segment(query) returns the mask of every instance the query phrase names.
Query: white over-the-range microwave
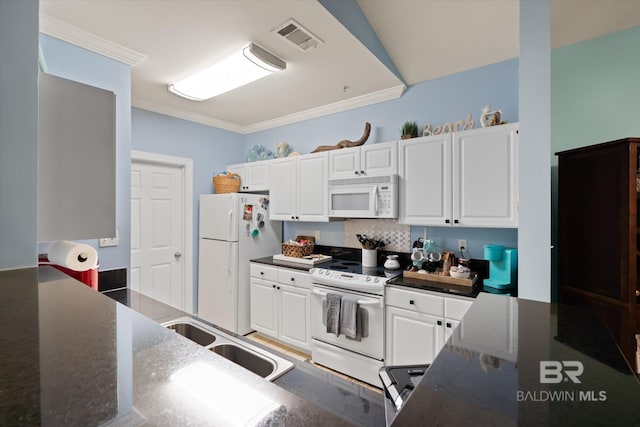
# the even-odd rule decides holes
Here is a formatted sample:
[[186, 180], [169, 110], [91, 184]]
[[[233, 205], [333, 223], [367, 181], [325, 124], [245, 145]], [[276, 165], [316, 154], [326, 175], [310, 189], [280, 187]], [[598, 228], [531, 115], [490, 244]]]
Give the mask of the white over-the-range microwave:
[[328, 186], [329, 200], [329, 216], [344, 218], [398, 218], [398, 178], [396, 174], [387, 176], [350, 178], [329, 180]]

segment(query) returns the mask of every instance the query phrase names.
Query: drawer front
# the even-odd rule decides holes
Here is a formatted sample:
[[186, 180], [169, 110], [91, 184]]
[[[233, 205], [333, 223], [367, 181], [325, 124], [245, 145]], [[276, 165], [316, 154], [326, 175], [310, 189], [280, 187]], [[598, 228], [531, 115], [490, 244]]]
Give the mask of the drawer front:
[[272, 281], [277, 281], [278, 277], [278, 271], [276, 268], [268, 266], [263, 264], [255, 263], [250, 263], [250, 276], [256, 278]]
[[278, 269], [278, 283], [309, 289], [313, 288], [312, 287], [312, 282], [310, 274], [305, 272], [295, 271], [287, 269]]
[[444, 302], [445, 306], [445, 317], [449, 319], [460, 320], [462, 319], [464, 315], [471, 305], [473, 301], [469, 300], [457, 299], [446, 297]]
[[429, 294], [391, 287], [387, 287], [385, 299], [387, 305], [402, 308], [413, 311], [430, 315], [444, 317], [444, 298], [442, 297]]

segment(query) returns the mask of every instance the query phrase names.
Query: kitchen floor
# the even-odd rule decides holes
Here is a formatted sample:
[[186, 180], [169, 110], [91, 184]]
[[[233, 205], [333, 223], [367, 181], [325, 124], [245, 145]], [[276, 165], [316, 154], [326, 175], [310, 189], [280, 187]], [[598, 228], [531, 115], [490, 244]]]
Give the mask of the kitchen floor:
[[336, 371], [317, 364], [311, 361], [311, 355], [291, 348], [283, 344], [266, 337], [262, 336], [256, 332], [255, 332], [245, 336], [247, 338], [288, 356], [301, 361], [309, 363], [318, 368], [328, 372], [341, 378], [359, 385], [375, 392], [382, 394], [382, 390], [378, 388]]

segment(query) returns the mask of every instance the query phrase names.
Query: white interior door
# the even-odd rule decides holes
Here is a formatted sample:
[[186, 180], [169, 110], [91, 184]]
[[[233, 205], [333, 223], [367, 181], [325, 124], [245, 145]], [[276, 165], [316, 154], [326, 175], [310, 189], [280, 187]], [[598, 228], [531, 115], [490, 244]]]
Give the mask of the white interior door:
[[191, 313], [190, 301], [185, 300], [185, 263], [182, 256], [184, 252], [184, 214], [183, 173], [180, 167], [133, 161], [131, 168], [131, 285], [132, 289], [169, 305]]

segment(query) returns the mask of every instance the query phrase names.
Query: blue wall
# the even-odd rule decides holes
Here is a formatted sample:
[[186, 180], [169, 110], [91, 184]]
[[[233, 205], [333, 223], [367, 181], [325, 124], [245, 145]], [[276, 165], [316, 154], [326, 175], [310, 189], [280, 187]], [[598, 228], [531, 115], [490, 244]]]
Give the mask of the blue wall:
[[[130, 163], [131, 141], [131, 92], [130, 67], [125, 64], [46, 35], [40, 35], [40, 42], [50, 74], [111, 91], [116, 94], [116, 223], [119, 241], [118, 246], [98, 249], [100, 264], [100, 270], [107, 270], [117, 268], [128, 268], [130, 263]], [[97, 239], [83, 242], [98, 248]], [[47, 252], [49, 244], [40, 244], [40, 252]]]
[[[504, 118], [510, 122], [518, 122], [518, 60], [511, 60], [460, 73], [411, 86], [401, 98], [255, 133], [245, 136], [245, 152], [255, 144], [261, 144], [274, 152], [277, 142], [288, 142], [295, 151], [307, 154], [319, 145], [332, 145], [343, 139], [359, 139], [366, 121], [372, 123], [372, 132], [367, 144], [398, 140], [402, 123], [408, 120], [416, 120], [421, 128], [426, 123], [437, 125], [465, 118], [471, 112], [478, 128], [481, 109], [488, 103], [502, 110]], [[429, 227], [428, 236], [436, 240], [443, 249], [457, 250], [457, 238], [467, 238], [472, 257], [483, 258], [482, 246], [487, 243], [503, 244], [510, 247], [517, 246], [517, 229], [468, 229], [448, 227]], [[310, 223], [286, 223], [284, 239], [293, 238], [297, 235], [305, 235], [316, 230], [321, 231], [321, 243], [329, 245], [343, 245], [344, 222], [333, 222], [328, 224]], [[423, 235], [423, 227], [411, 227], [412, 241]]]
[[37, 119], [38, 97], [37, 81], [38, 65], [38, 2], [33, 0], [24, 1], [0, 1], [0, 264], [0, 270], [35, 266], [37, 262]]
[[397, 99], [258, 132], [245, 136], [245, 152], [255, 144], [261, 144], [273, 151], [277, 142], [288, 142], [293, 150], [304, 154], [309, 152], [319, 145], [332, 145], [344, 139], [358, 139], [362, 134], [365, 122], [371, 122], [372, 132], [367, 144], [397, 140], [400, 138], [402, 124], [406, 121], [417, 121], [420, 128], [427, 123], [435, 125], [466, 118], [471, 112], [478, 128], [481, 109], [488, 103], [502, 110], [504, 118], [510, 122], [518, 122], [518, 60], [510, 60], [495, 64], [417, 84], [409, 87], [403, 96]]
[[193, 159], [193, 230], [194, 278], [197, 278], [198, 264], [198, 220], [199, 194], [213, 194], [212, 175], [215, 172], [225, 171], [227, 165], [241, 162], [244, 155], [242, 135], [228, 131], [175, 118], [136, 108], [132, 108], [132, 146], [133, 150]]
[[557, 158], [553, 153], [574, 148], [631, 136], [640, 136], [640, 26], [627, 30], [556, 49], [551, 54], [551, 70], [552, 154], [551, 158], [552, 166], [557, 166]]

